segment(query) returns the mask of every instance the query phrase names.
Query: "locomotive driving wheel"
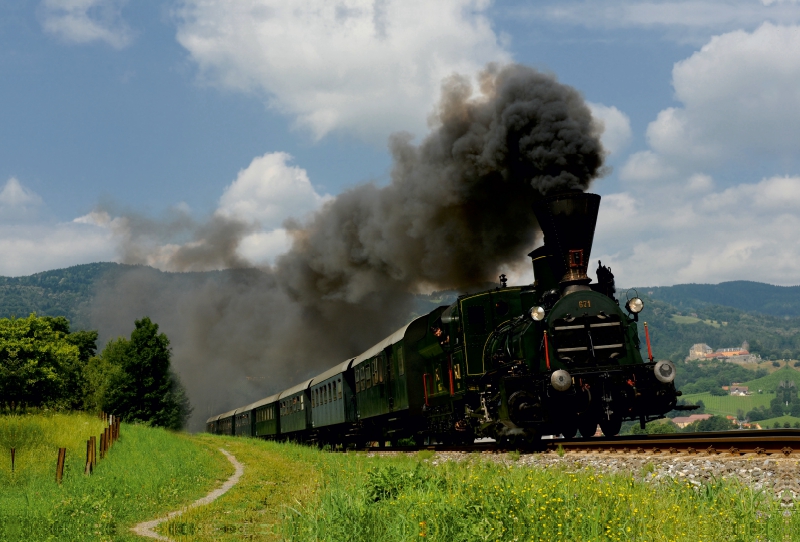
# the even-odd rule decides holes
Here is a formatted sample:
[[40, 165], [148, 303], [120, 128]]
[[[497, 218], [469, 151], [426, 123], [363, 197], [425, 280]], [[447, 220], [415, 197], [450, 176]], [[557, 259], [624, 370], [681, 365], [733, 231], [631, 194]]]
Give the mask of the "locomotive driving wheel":
[[583, 414], [578, 417], [578, 430], [582, 438], [586, 439], [594, 436], [596, 432], [598, 423], [596, 418], [587, 414]]

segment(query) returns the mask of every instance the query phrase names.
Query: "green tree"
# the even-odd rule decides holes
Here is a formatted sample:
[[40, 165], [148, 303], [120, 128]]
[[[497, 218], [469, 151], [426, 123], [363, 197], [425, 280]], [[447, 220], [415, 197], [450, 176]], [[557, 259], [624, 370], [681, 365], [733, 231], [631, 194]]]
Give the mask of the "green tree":
[[70, 341], [69, 322], [64, 318], [39, 317], [33, 314], [26, 318], [0, 319], [0, 401], [22, 403], [34, 406], [46, 406], [64, 408], [79, 406], [83, 400], [81, 349]]
[[159, 331], [158, 325], [146, 317], [135, 322], [135, 328], [129, 340], [122, 338], [109, 342], [101, 355], [109, 367], [98, 367], [98, 372], [109, 371], [110, 378], [103, 399], [104, 409], [117, 414], [127, 421], [141, 422], [173, 429], [179, 429], [184, 426], [191, 412], [191, 408], [184, 389], [177, 376], [170, 368], [171, 353], [167, 336]]
[[734, 428], [730, 420], [723, 416], [713, 416], [707, 419], [695, 422], [683, 428], [685, 432], [700, 432], [723, 431], [730, 430]]

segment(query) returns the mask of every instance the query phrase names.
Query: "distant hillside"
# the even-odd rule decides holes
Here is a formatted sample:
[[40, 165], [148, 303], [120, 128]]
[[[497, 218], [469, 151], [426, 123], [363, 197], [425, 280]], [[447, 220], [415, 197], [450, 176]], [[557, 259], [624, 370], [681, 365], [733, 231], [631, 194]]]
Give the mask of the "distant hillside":
[[680, 311], [691, 311], [711, 305], [727, 306], [750, 312], [755, 312], [775, 316], [783, 316], [796, 317], [800, 316], [800, 286], [784, 287], [749, 281], [733, 281], [716, 284], [684, 284], [665, 287], [637, 287], [639, 294], [673, 305]]
[[88, 305], [96, 285], [106, 274], [129, 266], [123, 266], [113, 263], [92, 263], [68, 268], [48, 271], [24, 277], [0, 277], [0, 317], [24, 317], [35, 311], [38, 315], [57, 316], [64, 316], [69, 319], [74, 329], [86, 328], [88, 324]]
[[[681, 361], [687, 356], [691, 346], [697, 343], [705, 343], [715, 349], [737, 347], [747, 340], [750, 346], [750, 351], [768, 359], [800, 359], [800, 317], [780, 317], [748, 312], [735, 308], [716, 305], [707, 305], [696, 308], [687, 316], [685, 307], [681, 312], [673, 305], [642, 294], [646, 306], [640, 318], [640, 337], [644, 339], [643, 321], [648, 321], [654, 353], [657, 358], [667, 358], [676, 362]], [[642, 350], [647, 349], [643, 343]]]
[[[750, 344], [752, 351], [766, 357], [800, 359], [800, 286], [782, 287], [746, 281], [737, 281], [713, 285], [693, 284], [637, 289], [647, 304], [641, 320], [650, 323], [654, 354], [658, 357], [682, 361], [693, 344], [701, 342], [716, 348], [740, 346], [746, 339]], [[39, 273], [25, 277], [0, 277], [0, 317], [25, 316], [33, 312], [41, 315], [64, 316], [71, 320], [74, 330], [91, 327], [89, 309], [97, 286], [134, 267], [112, 263], [95, 263]], [[450, 290], [417, 297], [414, 312], [420, 315], [438, 306], [452, 303], [458, 294]], [[171, 274], [176, 288], [204, 273]], [[209, 274], [223, 275], [227, 272], [210, 272]], [[624, 300], [624, 292], [619, 291], [620, 298]], [[154, 274], [162, 273], [153, 269]]]

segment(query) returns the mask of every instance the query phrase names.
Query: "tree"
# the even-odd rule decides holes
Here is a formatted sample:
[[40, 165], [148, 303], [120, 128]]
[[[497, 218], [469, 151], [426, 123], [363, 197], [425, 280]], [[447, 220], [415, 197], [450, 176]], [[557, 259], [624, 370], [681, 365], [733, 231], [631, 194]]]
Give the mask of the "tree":
[[184, 389], [177, 376], [170, 368], [171, 353], [167, 336], [159, 331], [158, 325], [146, 317], [135, 322], [135, 328], [129, 340], [122, 338], [109, 342], [101, 355], [109, 367], [98, 367], [98, 371], [109, 370], [110, 377], [104, 399], [104, 409], [117, 414], [127, 421], [140, 422], [172, 429], [181, 429], [192, 411]]
[[33, 406], [46, 406], [60, 408], [71, 408], [82, 404], [83, 386], [81, 349], [70, 340], [69, 323], [64, 317], [38, 317], [35, 313], [26, 318], [0, 319], [0, 401], [22, 403]]
[[724, 431], [733, 429], [731, 421], [722, 416], [713, 416], [707, 419], [695, 422], [685, 427], [683, 431], [690, 432], [701, 432], [720, 431]]

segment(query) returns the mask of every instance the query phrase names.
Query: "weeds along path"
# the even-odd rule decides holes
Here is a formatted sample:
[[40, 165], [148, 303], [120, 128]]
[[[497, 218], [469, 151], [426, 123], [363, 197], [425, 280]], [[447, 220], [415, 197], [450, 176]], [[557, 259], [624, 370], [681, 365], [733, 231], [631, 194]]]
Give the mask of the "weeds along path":
[[154, 530], [160, 535], [173, 542], [246, 540], [261, 541], [282, 540], [280, 525], [284, 518], [288, 507], [299, 508], [307, 505], [317, 495], [320, 477], [317, 473], [320, 452], [308, 447], [235, 437], [225, 437], [202, 434], [193, 436], [192, 440], [215, 450], [223, 447], [236, 457], [244, 466], [244, 473], [237, 484], [226, 493], [206, 506], [194, 506], [178, 516], [171, 517]]
[[[190, 504], [187, 509], [189, 509], [209, 504], [224, 494], [237, 484], [244, 473], [244, 466], [231, 454], [223, 448], [218, 449], [231, 462], [235, 469], [234, 473], [229, 479], [224, 482], [222, 486], [212, 491], [207, 495]], [[170, 513], [163, 517], [153, 520], [142, 522], [130, 529], [135, 533], [141, 536], [162, 540], [168, 540], [170, 539], [153, 531], [160, 524], [184, 513], [186, 509], [181, 509]]]

